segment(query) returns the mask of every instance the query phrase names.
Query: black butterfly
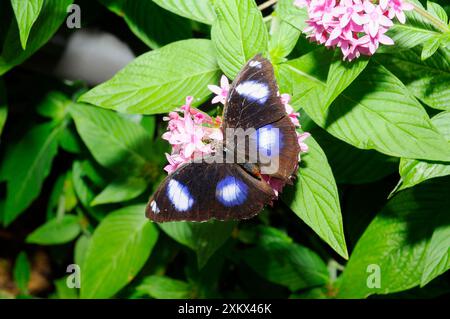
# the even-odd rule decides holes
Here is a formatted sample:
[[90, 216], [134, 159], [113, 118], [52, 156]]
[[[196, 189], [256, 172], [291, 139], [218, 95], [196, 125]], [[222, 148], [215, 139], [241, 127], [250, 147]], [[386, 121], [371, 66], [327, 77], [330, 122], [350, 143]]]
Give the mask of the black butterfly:
[[[277, 198], [273, 190], [261, 177], [261, 173], [279, 179], [283, 184], [292, 183], [291, 179], [297, 168], [300, 149], [294, 126], [288, 116], [280, 98], [272, 64], [260, 55], [257, 55], [245, 65], [231, 85], [225, 104], [222, 128], [223, 132], [228, 128], [257, 129], [253, 141], [259, 148], [264, 147], [259, 139], [273, 128], [277, 129], [277, 146], [279, 151], [275, 153], [262, 153], [277, 163], [275, 172], [263, 164], [262, 158], [256, 164], [246, 163], [212, 163], [208, 160], [186, 163], [165, 179], [150, 199], [146, 209], [146, 216], [155, 222], [176, 221], [205, 221], [213, 218], [218, 220], [239, 219], [248, 219], [259, 213], [263, 207]], [[236, 153], [233, 148], [234, 141], [229, 141], [224, 133], [223, 149], [225, 153]], [[244, 156], [248, 158], [248, 151]]]

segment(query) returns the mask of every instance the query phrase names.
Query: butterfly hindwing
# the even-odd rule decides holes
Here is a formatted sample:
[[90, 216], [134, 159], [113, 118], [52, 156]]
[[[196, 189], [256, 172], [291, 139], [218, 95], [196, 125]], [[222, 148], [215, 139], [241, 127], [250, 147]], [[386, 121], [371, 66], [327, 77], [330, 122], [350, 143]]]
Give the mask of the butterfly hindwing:
[[252, 176], [237, 164], [221, 163], [191, 162], [183, 165], [176, 171], [165, 179], [156, 192], [149, 201], [146, 211], [147, 217], [156, 222], [175, 221], [205, 221], [212, 218], [220, 220], [239, 219], [245, 219], [253, 217], [266, 205], [272, 202], [275, 198], [274, 192], [267, 183]]

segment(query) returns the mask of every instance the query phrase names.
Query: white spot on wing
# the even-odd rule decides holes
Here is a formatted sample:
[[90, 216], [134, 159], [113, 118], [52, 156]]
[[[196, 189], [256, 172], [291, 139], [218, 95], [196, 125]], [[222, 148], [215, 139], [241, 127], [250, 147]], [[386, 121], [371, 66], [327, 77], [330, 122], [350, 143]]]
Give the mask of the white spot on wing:
[[167, 195], [169, 199], [176, 209], [181, 212], [189, 210], [193, 206], [194, 200], [190, 194], [186, 186], [177, 181], [173, 179], [169, 181], [167, 189]]
[[265, 103], [267, 100], [269, 96], [269, 90], [267, 85], [263, 83], [260, 83], [256, 81], [246, 81], [244, 82], [239, 84], [236, 88], [236, 90], [239, 94], [244, 96], [251, 101], [257, 101], [261, 104]]
[[282, 142], [281, 139], [280, 132], [279, 128], [274, 127], [271, 125], [267, 125], [257, 130], [257, 141], [260, 152], [267, 156], [274, 156], [279, 154]]
[[261, 62], [253, 60], [252, 59], [249, 63], [250, 68], [251, 67], [255, 67], [259, 69], [262, 67]]
[[153, 200], [150, 204], [150, 206], [152, 210], [155, 214], [157, 214], [161, 211], [160, 210], [155, 201]]

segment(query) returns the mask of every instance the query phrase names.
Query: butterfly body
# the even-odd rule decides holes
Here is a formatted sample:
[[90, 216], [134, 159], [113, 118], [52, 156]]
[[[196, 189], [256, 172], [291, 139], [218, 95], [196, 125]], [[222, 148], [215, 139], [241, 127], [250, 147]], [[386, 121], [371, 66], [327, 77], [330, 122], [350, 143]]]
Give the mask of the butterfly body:
[[[271, 63], [258, 54], [246, 64], [231, 85], [225, 104], [222, 128], [224, 139], [223, 144], [216, 146], [216, 153], [198, 161], [194, 160], [183, 165], [165, 179], [149, 201], [146, 211], [147, 217], [156, 222], [173, 221], [205, 221], [211, 219], [223, 220], [251, 218], [260, 212], [264, 206], [272, 203], [277, 197], [274, 191], [262, 177], [262, 174], [279, 180], [282, 184], [291, 183], [291, 178], [297, 169], [300, 148], [298, 143], [294, 126], [287, 115], [280, 98]], [[234, 135], [227, 134], [244, 131], [243, 149], [237, 146]]]

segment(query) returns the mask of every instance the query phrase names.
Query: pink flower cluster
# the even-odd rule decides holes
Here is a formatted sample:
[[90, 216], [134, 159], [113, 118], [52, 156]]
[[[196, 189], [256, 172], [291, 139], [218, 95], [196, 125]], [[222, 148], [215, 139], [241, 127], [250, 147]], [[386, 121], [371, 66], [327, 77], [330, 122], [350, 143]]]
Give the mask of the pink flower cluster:
[[362, 55], [373, 55], [381, 44], [390, 45], [394, 44], [393, 40], [385, 34], [393, 24], [392, 19], [397, 18], [400, 23], [405, 23], [405, 16], [404, 11], [412, 10], [413, 6], [403, 0], [379, 0], [375, 5], [373, 1], [365, 0], [295, 0], [294, 5], [301, 7], [307, 7], [309, 19], [307, 20], [308, 26], [304, 31], [310, 39], [326, 46], [340, 48], [345, 59], [352, 60]]
[[[168, 130], [161, 136], [171, 144], [172, 148], [171, 154], [166, 153], [166, 157], [169, 163], [164, 169], [170, 174], [174, 172], [178, 167], [184, 163], [188, 162], [199, 156], [204, 156], [210, 154], [214, 151], [213, 141], [223, 141], [223, 135], [220, 127], [222, 120], [220, 117], [212, 118], [208, 115], [191, 106], [194, 97], [188, 96], [184, 105], [172, 112], [170, 112], [168, 117], [162, 118], [168, 122]], [[223, 75], [220, 82], [220, 86], [214, 85], [209, 85], [208, 88], [217, 95], [213, 98], [212, 103], [220, 103], [225, 104], [225, 100], [229, 90], [229, 80]], [[289, 103], [291, 97], [287, 94], [281, 94], [281, 100], [285, 107], [287, 113], [292, 122], [296, 127], [300, 127], [299, 116], [301, 115], [293, 109]], [[279, 180], [270, 178], [269, 176], [262, 176], [265, 181], [272, 187], [277, 195], [285, 184]], [[310, 135], [309, 133], [297, 133], [298, 141], [300, 147], [301, 153], [308, 152], [308, 147], [305, 141]]]
[[[208, 115], [199, 111], [191, 106], [194, 97], [188, 96], [186, 99], [186, 104], [172, 112], [170, 112], [168, 117], [162, 118], [168, 122], [168, 131], [163, 134], [162, 138], [168, 141], [172, 145], [172, 150], [171, 154], [165, 154], [169, 164], [164, 168], [169, 174], [173, 172], [182, 164], [188, 162], [198, 156], [203, 156], [211, 153], [213, 150], [211, 142], [215, 140], [219, 141], [223, 139], [223, 134], [219, 127], [220, 123], [220, 118], [213, 119]], [[183, 113], [182, 117], [179, 113]]]

